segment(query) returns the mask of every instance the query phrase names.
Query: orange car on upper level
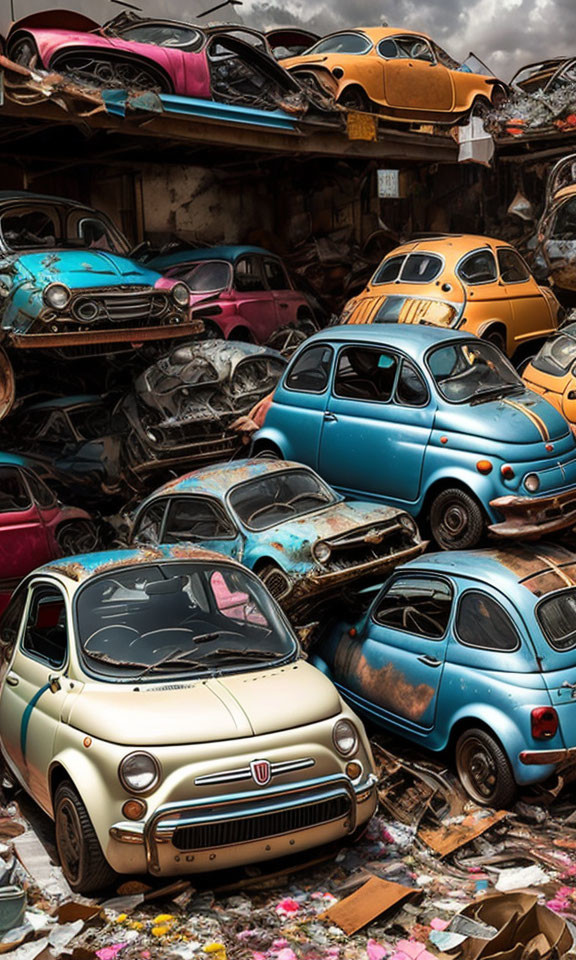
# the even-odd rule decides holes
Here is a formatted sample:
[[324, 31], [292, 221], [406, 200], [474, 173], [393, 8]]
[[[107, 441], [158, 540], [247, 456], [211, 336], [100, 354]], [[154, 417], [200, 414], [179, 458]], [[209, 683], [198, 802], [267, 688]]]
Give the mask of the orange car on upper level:
[[510, 245], [502, 241], [482, 236], [453, 234], [410, 241], [396, 248], [386, 256], [363, 291], [347, 303], [341, 315], [342, 323], [420, 323], [463, 329], [494, 343], [512, 358], [520, 349], [519, 358], [532, 355], [544, 340], [557, 330], [559, 303], [550, 289], [538, 285], [520, 254]]
[[494, 107], [507, 98], [507, 85], [493, 76], [471, 72], [468, 66], [458, 63], [436, 43], [423, 33], [387, 27], [373, 28], [355, 28], [328, 35], [298, 56], [281, 60], [282, 65], [301, 81], [333, 97], [341, 105], [352, 109], [372, 111], [402, 122], [429, 121], [454, 124], [477, 106]]

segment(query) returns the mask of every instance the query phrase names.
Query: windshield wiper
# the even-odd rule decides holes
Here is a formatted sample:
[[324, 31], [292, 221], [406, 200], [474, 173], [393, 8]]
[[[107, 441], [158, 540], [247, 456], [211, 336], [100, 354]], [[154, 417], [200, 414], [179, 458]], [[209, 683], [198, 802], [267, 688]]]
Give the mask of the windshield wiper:
[[203, 656], [203, 660], [214, 658], [236, 659], [240, 660], [245, 659], [253, 661], [271, 659], [275, 660], [279, 659], [283, 659], [288, 655], [274, 651], [251, 649], [219, 648], [208, 652]]
[[491, 399], [498, 399], [520, 390], [524, 391], [525, 388], [520, 384], [500, 384], [500, 385], [489, 387], [479, 391], [469, 400], [470, 406], [489, 401]]
[[165, 665], [174, 664], [205, 669], [208, 667], [200, 661], [192, 659], [187, 659], [189, 651], [183, 651], [181, 648], [171, 652], [155, 663], [149, 664], [135, 680], [139, 680], [151, 671], [162, 668]]

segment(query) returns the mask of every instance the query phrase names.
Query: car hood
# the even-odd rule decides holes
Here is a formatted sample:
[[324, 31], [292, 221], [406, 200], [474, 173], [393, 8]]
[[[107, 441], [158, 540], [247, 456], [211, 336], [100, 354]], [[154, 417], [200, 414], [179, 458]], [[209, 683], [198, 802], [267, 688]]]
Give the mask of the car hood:
[[569, 426], [563, 416], [547, 401], [541, 396], [529, 390], [498, 400], [492, 400], [474, 404], [452, 404], [439, 407], [435, 420], [435, 428], [446, 433], [454, 432], [467, 434], [481, 439], [496, 440], [506, 443], [523, 444], [556, 441], [567, 436], [569, 432]]
[[57, 282], [65, 284], [73, 289], [104, 286], [112, 286], [120, 284], [154, 285], [161, 278], [160, 274], [128, 258], [103, 251], [102, 250], [66, 250], [23, 254], [18, 260], [19, 266], [29, 273], [39, 286]]
[[266, 539], [272, 546], [302, 561], [306, 546], [314, 544], [317, 540], [328, 540], [349, 534], [362, 527], [385, 524], [404, 511], [389, 507], [375, 507], [374, 503], [360, 502], [344, 502], [340, 501], [332, 506], [309, 513], [299, 518], [276, 525], [268, 531]]
[[163, 746], [211, 742], [264, 735], [324, 720], [341, 712], [340, 698], [332, 683], [321, 673], [302, 659], [284, 667], [224, 676], [207, 680], [182, 680], [135, 684], [88, 683], [72, 699], [67, 723], [84, 733], [101, 740], [129, 746]]

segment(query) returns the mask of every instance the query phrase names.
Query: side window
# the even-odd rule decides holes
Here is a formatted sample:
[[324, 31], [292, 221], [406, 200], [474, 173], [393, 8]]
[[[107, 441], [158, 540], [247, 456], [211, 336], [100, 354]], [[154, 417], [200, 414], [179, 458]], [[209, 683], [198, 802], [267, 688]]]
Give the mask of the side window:
[[378, 45], [378, 54], [385, 59], [393, 59], [400, 56], [395, 40], [389, 37], [382, 40]]
[[58, 588], [48, 584], [36, 585], [32, 590], [32, 596], [22, 642], [22, 648], [24, 652], [54, 668], [61, 667], [65, 663], [67, 651], [67, 632], [66, 609], [64, 597]]
[[282, 264], [278, 261], [274, 259], [264, 259], [264, 273], [269, 287], [273, 290], [286, 290], [290, 289], [290, 285], [286, 273]]
[[401, 577], [395, 580], [378, 602], [373, 616], [376, 621], [384, 626], [434, 640], [442, 639], [447, 629], [452, 603], [452, 589], [445, 581], [431, 577]]
[[521, 640], [510, 617], [499, 603], [486, 594], [480, 591], [468, 591], [463, 595], [459, 604], [456, 621], [456, 631], [458, 638], [463, 644], [480, 649], [499, 651], [512, 651], [520, 648]]
[[434, 255], [422, 253], [408, 255], [400, 277], [402, 282], [412, 282], [427, 283], [433, 281], [441, 272], [443, 263], [441, 258]]
[[372, 284], [380, 284], [389, 283], [395, 281], [405, 260], [405, 256], [396, 256], [385, 260], [378, 269], [372, 280]]
[[426, 384], [414, 364], [407, 360], [403, 359], [394, 398], [395, 402], [407, 406], [421, 406], [427, 403], [428, 399], [428, 390]]
[[168, 515], [164, 530], [163, 543], [175, 543], [183, 541], [198, 541], [208, 539], [228, 538], [235, 535], [235, 531], [232, 525], [219, 506], [207, 498], [201, 497], [188, 497], [172, 500], [168, 509]]
[[18, 636], [19, 628], [26, 604], [27, 592], [25, 587], [23, 586], [14, 593], [0, 621], [0, 650], [2, 659], [6, 660], [10, 658]]
[[50, 489], [37, 475], [30, 471], [26, 471], [25, 474], [27, 483], [36, 502], [41, 508], [48, 508], [54, 505], [56, 499], [55, 495]]
[[466, 257], [461, 263], [458, 269], [458, 274], [466, 283], [473, 284], [487, 283], [496, 281], [498, 276], [495, 258], [490, 250], [481, 250], [473, 253]]
[[303, 351], [292, 365], [286, 376], [285, 385], [287, 389], [320, 394], [324, 392], [328, 385], [332, 363], [333, 351], [331, 347], [322, 344], [308, 348]]
[[154, 545], [158, 544], [161, 532], [161, 528], [166, 506], [166, 500], [160, 500], [151, 504], [143, 513], [140, 517], [136, 528], [134, 532], [134, 538], [140, 543]]
[[504, 283], [518, 283], [528, 281], [531, 277], [529, 270], [521, 257], [516, 251], [508, 248], [499, 248], [497, 251], [498, 262], [501, 278]]
[[243, 257], [238, 261], [235, 267], [235, 286], [238, 292], [256, 292], [265, 290], [265, 286], [261, 270], [260, 259], [255, 256]]
[[334, 387], [334, 392], [337, 396], [352, 399], [386, 402], [391, 398], [395, 383], [399, 361], [396, 355], [388, 351], [359, 347], [348, 347], [341, 352], [339, 357]]
[[22, 474], [16, 467], [10, 466], [0, 466], [0, 513], [7, 513], [27, 509], [32, 506], [30, 495], [24, 481]]

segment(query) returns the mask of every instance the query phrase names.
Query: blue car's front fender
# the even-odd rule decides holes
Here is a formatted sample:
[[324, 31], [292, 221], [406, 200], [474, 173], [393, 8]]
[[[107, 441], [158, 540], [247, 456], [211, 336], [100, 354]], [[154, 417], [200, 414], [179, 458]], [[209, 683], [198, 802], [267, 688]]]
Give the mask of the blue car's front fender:
[[[444, 462], [438, 463], [437, 456], [429, 457], [427, 452], [425, 466], [430, 472], [426, 472], [423, 490], [423, 496], [420, 502], [421, 510], [429, 494], [435, 495], [433, 488], [440, 484], [445, 488], [449, 486], [465, 486], [479, 500], [490, 521], [495, 522], [500, 518], [490, 506], [491, 500], [509, 493], [502, 482], [495, 482], [491, 474], [483, 476], [476, 468], [476, 463], [479, 459], [478, 454], [473, 455], [457, 451], [459, 463], [446, 462], [447, 457], [443, 458]], [[495, 467], [499, 471], [499, 464]]]
[[283, 459], [288, 460], [293, 460], [298, 459], [295, 455], [294, 448], [290, 441], [282, 432], [275, 428], [264, 426], [254, 434], [251, 450], [252, 454], [262, 447], [271, 444], [278, 449]]

